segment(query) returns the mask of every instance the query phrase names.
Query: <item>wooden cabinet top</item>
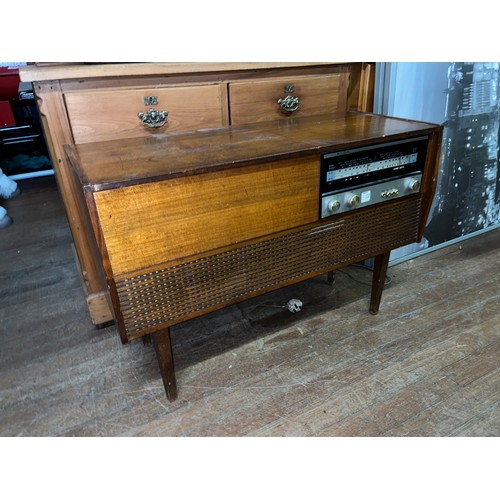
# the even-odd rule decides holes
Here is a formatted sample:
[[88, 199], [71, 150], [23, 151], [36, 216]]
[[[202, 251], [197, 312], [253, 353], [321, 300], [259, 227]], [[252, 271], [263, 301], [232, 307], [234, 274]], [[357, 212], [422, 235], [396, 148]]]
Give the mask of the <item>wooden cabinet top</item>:
[[147, 137], [65, 146], [65, 150], [83, 185], [95, 191], [230, 168], [325, 152], [356, 145], [362, 145], [413, 136], [437, 130], [439, 125], [358, 112], [348, 112], [315, 117], [266, 122], [257, 124], [168, 134], [156, 133]]
[[61, 63], [33, 65], [20, 68], [20, 77], [22, 81], [31, 82], [38, 81], [95, 78], [104, 78], [124, 76], [132, 76], [137, 77], [202, 73], [266, 70], [293, 68], [319, 67], [346, 63], [319, 62], [205, 62], [173, 63], [109, 63], [105, 64]]

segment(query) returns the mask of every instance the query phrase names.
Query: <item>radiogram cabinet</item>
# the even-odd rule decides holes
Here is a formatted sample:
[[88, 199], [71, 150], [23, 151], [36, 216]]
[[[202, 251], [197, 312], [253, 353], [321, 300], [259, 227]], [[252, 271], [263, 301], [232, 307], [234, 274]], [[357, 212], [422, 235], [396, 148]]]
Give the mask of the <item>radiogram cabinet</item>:
[[390, 250], [421, 239], [434, 193], [442, 132], [441, 126], [366, 113], [345, 111], [278, 120], [272, 120], [193, 131], [125, 138], [113, 141], [87, 142], [65, 146], [77, 197], [92, 228], [109, 289], [114, 314], [123, 343], [151, 334], [156, 350], [168, 398], [175, 399], [177, 393], [168, 328], [183, 321], [272, 290], [375, 256], [370, 312], [378, 312]]
[[33, 82], [48, 146], [74, 241], [74, 247], [92, 321], [98, 325], [114, 319], [99, 252], [85, 214], [86, 207], [80, 203], [63, 148], [65, 144], [84, 144], [121, 139], [154, 138], [159, 135], [277, 120], [286, 120], [348, 110], [371, 111], [375, 65], [371, 63], [172, 63], [90, 64], [76, 63], [31, 65], [21, 69], [20, 76], [23, 81]]

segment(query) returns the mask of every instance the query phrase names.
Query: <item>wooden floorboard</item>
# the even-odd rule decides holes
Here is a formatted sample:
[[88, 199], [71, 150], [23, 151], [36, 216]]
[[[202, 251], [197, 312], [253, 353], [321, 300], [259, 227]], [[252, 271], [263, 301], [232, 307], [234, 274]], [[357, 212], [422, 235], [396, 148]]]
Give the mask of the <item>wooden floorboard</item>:
[[[171, 333], [179, 394], [177, 401], [167, 402], [153, 348], [138, 341], [122, 346], [114, 324], [100, 330], [92, 326], [74, 259], [70, 232], [55, 181], [50, 177], [21, 182], [22, 196], [2, 202], [15, 222], [0, 233], [0, 436], [496, 436], [500, 435], [500, 233], [497, 229], [389, 268], [391, 283], [386, 286], [379, 315], [368, 314], [370, 272], [354, 266], [336, 274], [334, 286], [321, 276], [172, 327]], [[295, 315], [280, 307], [293, 297], [303, 301], [304, 309]]]

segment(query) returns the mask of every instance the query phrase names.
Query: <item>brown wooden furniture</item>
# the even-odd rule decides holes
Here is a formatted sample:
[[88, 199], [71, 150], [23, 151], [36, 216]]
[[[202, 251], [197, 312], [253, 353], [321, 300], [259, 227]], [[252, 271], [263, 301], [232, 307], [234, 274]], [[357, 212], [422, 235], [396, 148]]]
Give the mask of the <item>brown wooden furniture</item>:
[[[356, 112], [342, 112], [174, 134], [164, 134], [66, 146], [65, 150], [74, 169], [73, 192], [79, 196], [78, 207], [86, 205], [101, 257], [122, 342], [152, 334], [168, 399], [175, 399], [177, 394], [169, 332], [170, 326], [243, 300], [374, 256], [375, 263], [370, 312], [378, 312], [390, 250], [421, 239], [435, 189], [442, 130], [436, 125]], [[320, 218], [320, 158], [322, 153], [419, 137], [428, 138], [420, 188], [417, 192], [337, 215]]]
[[[22, 80], [34, 82], [46, 138], [61, 195], [66, 209], [92, 321], [98, 325], [114, 319], [97, 245], [85, 216], [86, 207], [80, 203], [63, 149], [63, 144], [82, 144], [119, 139], [155, 137], [160, 134], [220, 127], [293, 117], [297, 118], [351, 109], [369, 111], [372, 105], [374, 65], [370, 63], [143, 63], [137, 64], [40, 64], [22, 68], [20, 74]], [[151, 116], [151, 109], [156, 118], [164, 111], [168, 112], [168, 119], [161, 128], [150, 128], [137, 114], [142, 113], [146, 122]], [[297, 96], [300, 100], [300, 107], [291, 114], [282, 110], [277, 101], [281, 99], [285, 108]]]

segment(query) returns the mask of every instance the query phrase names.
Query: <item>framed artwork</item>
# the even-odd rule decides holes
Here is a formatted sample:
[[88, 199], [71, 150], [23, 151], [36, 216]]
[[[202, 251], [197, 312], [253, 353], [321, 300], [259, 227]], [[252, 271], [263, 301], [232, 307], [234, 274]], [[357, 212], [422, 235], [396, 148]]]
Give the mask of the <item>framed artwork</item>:
[[381, 63], [377, 65], [377, 83], [375, 93], [375, 111], [394, 116], [443, 124], [444, 128], [439, 177], [436, 194], [422, 242], [393, 251], [390, 262], [395, 263], [493, 229], [500, 227], [499, 119], [500, 111], [499, 97], [500, 63], [496, 62], [422, 62], [418, 63]]

